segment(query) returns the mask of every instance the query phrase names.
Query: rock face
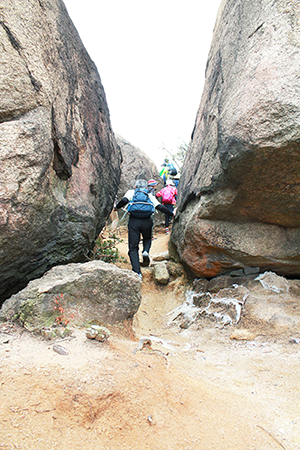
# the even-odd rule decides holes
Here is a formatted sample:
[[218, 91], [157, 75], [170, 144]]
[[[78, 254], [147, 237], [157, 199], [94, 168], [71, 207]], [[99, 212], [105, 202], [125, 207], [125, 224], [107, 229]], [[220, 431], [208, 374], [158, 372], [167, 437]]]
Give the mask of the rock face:
[[155, 281], [159, 283], [164, 285], [168, 284], [169, 280], [169, 274], [166, 263], [164, 262], [160, 262], [156, 264], [155, 264], [153, 272]]
[[118, 192], [118, 199], [120, 200], [128, 190], [133, 188], [137, 179], [154, 179], [159, 183], [156, 187], [157, 193], [163, 186], [163, 182], [159, 174], [155, 164], [145, 153], [138, 148], [134, 146], [119, 135], [116, 135], [117, 142], [120, 147], [122, 155], [121, 176]]
[[207, 64], [205, 85], [189, 149], [181, 176], [178, 206], [180, 214], [174, 224], [172, 235], [173, 251], [177, 252], [181, 260], [198, 276], [212, 277], [232, 270], [249, 266], [259, 266], [262, 270], [272, 270], [283, 275], [298, 276], [300, 272], [300, 91], [299, 67], [300, 25], [299, 2], [292, 1], [255, 0], [251, 2], [243, 0], [228, 0], [221, 3]]
[[1, 59], [0, 88], [1, 95], [0, 112], [0, 159], [1, 163], [0, 186], [0, 302], [26, 285], [29, 280], [40, 276], [52, 266], [63, 263], [83, 261], [103, 226], [112, 207], [120, 176], [121, 153], [111, 129], [110, 119], [104, 91], [97, 69], [86, 52], [61, 0], [17, 1], [3, 0], [0, 11]]
[[[175, 322], [182, 328], [188, 328], [193, 322], [198, 324], [198, 330], [209, 323], [214, 323], [214, 332], [217, 332], [216, 328], [233, 327], [238, 326], [232, 333], [230, 338], [240, 340], [252, 340], [259, 334], [269, 335], [276, 334], [277, 338], [281, 334], [287, 333], [298, 335], [300, 328], [299, 280], [288, 280], [272, 272], [265, 272], [254, 278], [250, 275], [245, 275], [244, 280], [237, 284], [233, 279], [226, 289], [223, 285], [222, 279], [218, 282], [218, 278], [225, 278], [225, 276], [216, 277], [211, 280], [199, 279], [194, 280], [194, 290], [186, 291], [186, 301], [169, 314], [169, 324]], [[297, 343], [297, 338], [289, 342]], [[210, 284], [214, 280], [213, 286]]]
[[0, 313], [0, 320], [9, 320], [18, 318], [29, 331], [37, 331], [55, 324], [57, 317], [61, 317], [61, 322], [70, 320], [70, 325], [86, 325], [90, 323], [99, 324], [113, 324], [132, 317], [137, 311], [141, 301], [140, 280], [132, 271], [120, 269], [113, 265], [98, 261], [93, 261], [82, 264], [71, 264], [54, 267], [41, 278], [31, 281], [26, 288], [11, 297], [3, 303]]

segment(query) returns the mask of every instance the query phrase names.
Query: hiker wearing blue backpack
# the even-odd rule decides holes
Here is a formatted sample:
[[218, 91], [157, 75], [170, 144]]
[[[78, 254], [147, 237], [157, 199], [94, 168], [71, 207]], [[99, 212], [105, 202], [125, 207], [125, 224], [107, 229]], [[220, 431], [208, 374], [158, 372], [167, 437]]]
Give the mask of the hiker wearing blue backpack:
[[139, 245], [141, 234], [143, 238], [143, 250], [142, 254], [143, 258], [143, 266], [148, 266], [150, 263], [150, 259], [149, 254], [152, 241], [152, 233], [153, 221], [151, 217], [155, 210], [156, 209], [173, 218], [173, 211], [169, 211], [167, 208], [160, 204], [156, 198], [148, 192], [147, 180], [136, 180], [135, 189], [127, 191], [122, 199], [117, 204], [115, 209], [119, 209], [128, 204], [129, 219], [128, 224], [128, 253], [132, 266], [132, 270], [138, 274], [141, 280], [142, 278], [139, 259]]
[[159, 174], [162, 178], [164, 182], [165, 187], [166, 185], [167, 179], [171, 176], [176, 176], [177, 174], [177, 170], [174, 165], [173, 163], [170, 163], [168, 158], [165, 158], [163, 163], [162, 165], [163, 169], [161, 170]]

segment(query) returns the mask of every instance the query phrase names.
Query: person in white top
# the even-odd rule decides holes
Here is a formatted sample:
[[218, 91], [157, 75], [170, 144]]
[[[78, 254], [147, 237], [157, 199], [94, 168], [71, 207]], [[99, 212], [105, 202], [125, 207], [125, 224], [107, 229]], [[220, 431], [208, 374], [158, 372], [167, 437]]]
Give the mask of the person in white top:
[[173, 217], [174, 214], [161, 204], [159, 202], [153, 195], [148, 193], [146, 180], [136, 180], [135, 189], [128, 190], [123, 197], [117, 204], [115, 208], [117, 210], [129, 203], [129, 213], [130, 215], [128, 225], [128, 253], [132, 266], [132, 270], [138, 274], [142, 280], [139, 258], [139, 245], [141, 234], [143, 238], [143, 266], [148, 266], [150, 263], [150, 259], [149, 254], [152, 241], [152, 233], [153, 221], [151, 216], [155, 208], [160, 211]]

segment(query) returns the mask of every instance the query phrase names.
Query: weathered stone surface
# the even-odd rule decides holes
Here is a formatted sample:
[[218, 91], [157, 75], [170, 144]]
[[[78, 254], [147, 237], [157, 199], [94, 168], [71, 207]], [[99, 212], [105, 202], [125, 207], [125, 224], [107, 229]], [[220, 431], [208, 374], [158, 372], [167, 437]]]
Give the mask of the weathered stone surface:
[[[25, 289], [12, 296], [3, 303], [0, 313], [0, 320], [19, 319], [28, 330], [40, 330], [44, 327], [48, 327], [56, 323], [63, 323], [69, 320], [71, 325], [79, 325], [91, 323], [98, 324], [113, 324], [132, 317], [137, 311], [141, 301], [140, 280], [132, 271], [119, 269], [114, 265], [105, 263], [101, 261], [93, 261], [85, 263], [80, 263], [54, 267], [41, 278], [31, 281]], [[57, 321], [58, 316], [61, 320]]]
[[283, 277], [281, 277], [272, 272], [266, 272], [264, 273], [259, 275], [256, 279], [256, 281], [259, 281], [263, 288], [266, 290], [277, 293], [283, 292], [287, 292], [289, 291], [289, 287], [290, 285], [287, 279]]
[[156, 262], [169, 260], [169, 253], [167, 250], [166, 252], [154, 254], [151, 259]]
[[200, 279], [195, 279], [193, 282], [193, 290], [197, 293], [206, 293], [208, 290], [208, 286], [209, 282], [207, 279], [203, 278], [198, 278]]
[[117, 142], [120, 147], [122, 155], [121, 176], [118, 192], [118, 197], [119, 201], [123, 197], [127, 190], [134, 188], [135, 182], [138, 179], [145, 179], [147, 180], [154, 179], [159, 183], [156, 187], [157, 192], [163, 187], [163, 183], [155, 164], [143, 151], [136, 147], [119, 135], [116, 135]]
[[105, 327], [97, 325], [93, 325], [88, 329], [86, 331], [86, 337], [90, 339], [94, 339], [97, 341], [102, 342], [106, 342], [109, 337], [111, 334], [110, 330], [109, 330]]
[[220, 275], [222, 276], [215, 277], [211, 279], [208, 283], [207, 288], [208, 291], [212, 293], [216, 293], [225, 288], [232, 287], [234, 283], [235, 284], [241, 284], [246, 283], [246, 277], [237, 279], [227, 275]]
[[199, 292], [192, 296], [193, 304], [194, 306], [199, 307], [202, 309], [206, 307], [210, 304], [212, 296], [209, 292], [199, 291]]
[[211, 277], [249, 266], [258, 266], [263, 270], [272, 270], [284, 275], [300, 275], [300, 269], [300, 98], [300, 86], [298, 58], [300, 42], [299, 2], [285, 0], [278, 2], [270, 0], [228, 0], [221, 3], [207, 64], [205, 85], [190, 145], [181, 175], [178, 203], [178, 214], [173, 226], [171, 238], [174, 248], [182, 259], [198, 277]]
[[248, 340], [250, 341], [255, 339], [256, 335], [254, 333], [247, 329], [237, 329], [235, 330], [234, 330], [230, 337], [230, 339], [239, 340]]
[[57, 264], [83, 261], [103, 226], [112, 207], [120, 176], [121, 155], [112, 130], [105, 95], [97, 69], [85, 50], [61, 0], [45, 1], [19, 1], [3, 0], [0, 11], [1, 62], [0, 85], [0, 160], [1, 164], [0, 187], [0, 302], [26, 285], [29, 280], [41, 276], [48, 269]]
[[[186, 291], [186, 301], [169, 314], [169, 324], [176, 321], [180, 327], [187, 328], [193, 323], [199, 321], [206, 325], [211, 321], [221, 327], [238, 324], [238, 328], [230, 335], [231, 339], [254, 339], [257, 335], [264, 336], [270, 334], [279, 335], [288, 331], [298, 337], [300, 326], [299, 280], [289, 280], [272, 272], [265, 272], [255, 281], [245, 281], [245, 285], [228, 288], [223, 288], [216, 293], [206, 292], [202, 289], [198, 294], [193, 291]], [[214, 326], [214, 334], [216, 330]]]
[[167, 264], [164, 262], [158, 262], [154, 267], [154, 280], [160, 284], [166, 285], [169, 281], [169, 273], [167, 269]]
[[294, 296], [294, 292], [290, 292], [290, 286], [294, 285], [293, 281], [291, 282], [285, 278], [277, 275], [276, 273], [270, 272], [266, 272], [258, 277], [257, 285], [247, 300], [246, 305], [247, 314], [252, 320], [263, 321], [276, 329], [280, 332], [287, 328], [297, 328], [299, 333], [300, 325], [300, 319], [299, 296]]
[[184, 269], [182, 265], [178, 263], [172, 262], [174, 261], [171, 261], [167, 262], [167, 269], [171, 277], [178, 278], [184, 275]]
[[289, 292], [293, 295], [300, 298], [300, 280], [289, 280]]
[[234, 287], [221, 289], [214, 297], [215, 299], [222, 298], [233, 298], [239, 302], [240, 304], [244, 304], [247, 299], [249, 296], [249, 290], [244, 286], [236, 286]]

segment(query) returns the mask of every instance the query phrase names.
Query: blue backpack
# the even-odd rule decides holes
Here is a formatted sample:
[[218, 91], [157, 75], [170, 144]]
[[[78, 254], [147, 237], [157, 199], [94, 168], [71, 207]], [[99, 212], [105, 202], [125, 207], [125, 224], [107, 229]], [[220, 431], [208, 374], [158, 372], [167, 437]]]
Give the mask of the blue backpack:
[[151, 215], [155, 210], [155, 208], [149, 197], [149, 193], [148, 193], [147, 189], [137, 188], [134, 193], [132, 201], [130, 202], [128, 207], [128, 211], [131, 215], [132, 216], [138, 218], [149, 218]]
[[176, 176], [177, 174], [177, 169], [175, 167], [173, 163], [169, 163], [168, 165], [169, 169], [169, 174], [172, 176]]

